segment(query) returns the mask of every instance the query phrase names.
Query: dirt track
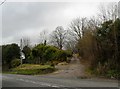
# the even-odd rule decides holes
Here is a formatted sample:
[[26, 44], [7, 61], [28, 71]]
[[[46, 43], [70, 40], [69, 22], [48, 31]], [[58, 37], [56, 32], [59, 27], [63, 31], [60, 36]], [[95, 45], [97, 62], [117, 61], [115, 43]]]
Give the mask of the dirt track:
[[60, 65], [54, 66], [59, 70], [53, 73], [48, 75], [49, 76], [63, 77], [66, 78], [76, 78], [80, 77], [85, 76], [84, 69], [85, 69], [84, 65], [81, 64], [79, 59], [76, 57], [74, 57], [72, 58], [70, 63], [66, 65]]

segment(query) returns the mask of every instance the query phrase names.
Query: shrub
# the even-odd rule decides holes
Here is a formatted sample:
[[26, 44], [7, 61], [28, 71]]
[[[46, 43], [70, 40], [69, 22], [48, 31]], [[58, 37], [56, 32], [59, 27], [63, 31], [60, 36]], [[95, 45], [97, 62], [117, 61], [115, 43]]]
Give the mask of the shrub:
[[11, 61], [15, 58], [18, 58], [19, 60], [20, 56], [20, 46], [19, 48], [18, 44], [16, 44], [12, 43], [14, 44], [2, 45], [2, 64], [3, 66], [7, 66], [9, 70], [11, 67], [11, 63], [10, 65]]
[[69, 56], [71, 59], [72, 55], [72, 51], [70, 51], [66, 50], [65, 52], [68, 58]]
[[57, 51], [58, 50], [54, 47], [50, 46], [45, 50], [44, 57], [46, 61], [52, 61], [56, 59], [56, 54], [55, 54]]
[[11, 61], [11, 67], [14, 68], [20, 65], [21, 61], [20, 63], [20, 59], [15, 59]]
[[64, 62], [64, 61], [69, 62], [70, 61], [68, 57], [72, 57], [72, 52], [71, 51], [61, 50], [53, 46], [43, 45], [44, 44], [40, 44], [38, 45], [32, 49], [32, 53], [31, 53], [33, 57], [33, 58], [36, 62], [38, 64], [43, 64], [51, 61], [51, 62], [55, 61]]
[[113, 78], [111, 77], [116, 78], [120, 76], [120, 72], [116, 70], [111, 70], [107, 71], [107, 77]]
[[57, 54], [57, 59], [62, 62], [65, 62], [63, 61], [69, 62], [69, 58], [67, 57], [72, 57], [72, 52], [67, 51], [63, 50], [61, 50], [57, 51], [57, 52], [56, 56]]

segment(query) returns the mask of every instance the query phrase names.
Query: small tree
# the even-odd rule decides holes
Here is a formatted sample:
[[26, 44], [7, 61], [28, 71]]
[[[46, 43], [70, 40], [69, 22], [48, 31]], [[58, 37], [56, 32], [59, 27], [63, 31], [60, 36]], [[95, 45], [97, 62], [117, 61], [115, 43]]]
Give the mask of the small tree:
[[31, 50], [28, 46], [25, 46], [22, 51], [23, 51], [24, 55], [25, 53], [26, 60], [24, 61], [29, 62], [29, 58], [28, 57], [30, 56]]
[[20, 57], [20, 49], [18, 45], [16, 44], [12, 44], [8, 45], [3, 45], [2, 48], [2, 64], [4, 65], [8, 65], [9, 68], [11, 68], [10, 62], [14, 59], [17, 58], [19, 59]]

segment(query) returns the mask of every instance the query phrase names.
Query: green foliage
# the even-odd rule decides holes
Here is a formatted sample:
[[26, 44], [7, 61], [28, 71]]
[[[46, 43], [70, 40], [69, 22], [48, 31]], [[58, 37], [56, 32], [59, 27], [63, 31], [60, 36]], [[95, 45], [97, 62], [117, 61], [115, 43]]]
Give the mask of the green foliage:
[[68, 62], [67, 57], [72, 57], [72, 52], [63, 50], [58, 50], [56, 53], [57, 58], [56, 56], [57, 60], [58, 60], [62, 62], [66, 61], [67, 63], [67, 60]]
[[21, 63], [20, 59], [15, 59], [11, 61], [11, 67], [14, 68], [20, 65]]
[[119, 73], [118, 70], [120, 70], [120, 59], [119, 61], [120, 57], [120, 19], [116, 19], [115, 21], [110, 20], [102, 23], [101, 26], [97, 27], [93, 30], [94, 29], [89, 29], [89, 28], [84, 31], [84, 36], [80, 39], [79, 40], [78, 45], [77, 43], [77, 47], [79, 51], [79, 55], [89, 63], [91, 69], [94, 70], [94, 74], [108, 76], [118, 77]]
[[18, 58], [19, 60], [20, 56], [20, 49], [18, 45], [16, 44], [10, 44], [8, 45], [3, 45], [2, 48], [2, 64], [4, 65], [8, 65], [9, 69], [11, 67], [10, 64], [10, 63], [13, 59]]
[[30, 57], [31, 49], [27, 46], [26, 45], [23, 49], [23, 53], [25, 54], [25, 61], [24, 59], [25, 63], [30, 63], [30, 59], [29, 61]]
[[72, 51], [67, 50], [65, 51], [67, 56], [68, 57], [72, 57]]
[[71, 57], [72, 55], [73, 54], [69, 51], [61, 50], [53, 46], [49, 46], [42, 44], [40, 44], [38, 45], [32, 49], [32, 53], [33, 57], [38, 65], [39, 63], [43, 64], [50, 61], [52, 62], [55, 61], [62, 61], [60, 62], [65, 61], [67, 61], [67, 57]]
[[[117, 77], [117, 73], [119, 72], [116, 72], [116, 69], [120, 68], [120, 66], [117, 65], [120, 65], [120, 61], [117, 59], [119, 59], [119, 55], [118, 55], [120, 52], [118, 49], [119, 49], [118, 43], [119, 43], [120, 37], [119, 39], [120, 34], [116, 34], [120, 32], [118, 29], [120, 29], [120, 21], [118, 18], [113, 24], [112, 21], [110, 21], [104, 22], [102, 27], [98, 30], [98, 35], [100, 36], [97, 36], [97, 40], [99, 43], [100, 48], [99, 51], [100, 52], [98, 56], [99, 58], [98, 62], [99, 61], [103, 66], [107, 66], [106, 67], [104, 71], [107, 71], [103, 73], [105, 74], [107, 72], [108, 75], [111, 76]], [[116, 44], [118, 47], [118, 48], [116, 48]], [[100, 35], [99, 32], [99, 31], [101, 31]], [[104, 64], [107, 63], [107, 65]], [[117, 45], [116, 43], [117, 41]]]
[[31, 52], [27, 59], [27, 63], [31, 64], [34, 63], [35, 63], [34, 60], [34, 58], [32, 54], [32, 50]]
[[[120, 59], [119, 61], [120, 57], [119, 55], [120, 53], [120, 49], [119, 51], [120, 47], [119, 45], [120, 39], [120, 34], [117, 33], [120, 33], [120, 20], [118, 19], [117, 18], [115, 22], [111, 21], [104, 22], [102, 25], [102, 27], [100, 27], [97, 34], [99, 35], [96, 37], [100, 47], [99, 52], [99, 56], [98, 54], [99, 59], [98, 62], [100, 62], [103, 66], [107, 67], [103, 70], [107, 71], [103, 73], [105, 74], [107, 72], [108, 74], [112, 76], [117, 77], [117, 73], [119, 73], [115, 71], [117, 70], [115, 69], [120, 70]], [[98, 32], [101, 31], [101, 33]]]
[[107, 72], [107, 77], [112, 78], [113, 77], [114, 78], [118, 78], [116, 77], [120, 76], [120, 71], [116, 70], [110, 70], [108, 71]]
[[44, 54], [44, 58], [48, 61], [57, 59], [56, 58], [56, 54], [55, 54], [58, 50], [58, 49], [52, 46], [49, 46], [45, 52]]

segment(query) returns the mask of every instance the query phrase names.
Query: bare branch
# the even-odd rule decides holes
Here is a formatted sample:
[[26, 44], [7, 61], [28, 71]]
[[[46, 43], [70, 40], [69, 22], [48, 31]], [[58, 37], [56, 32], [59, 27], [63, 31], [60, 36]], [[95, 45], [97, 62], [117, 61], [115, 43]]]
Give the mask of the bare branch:
[[1, 2], [0, 5], [4, 4], [6, 1], [7, 0], [5, 0]]
[[55, 32], [54, 30], [51, 36], [52, 38], [51, 37], [51, 42], [58, 47], [60, 48], [58, 49], [62, 49], [65, 42], [66, 37], [66, 33], [63, 27], [62, 26], [58, 26], [55, 30]]

